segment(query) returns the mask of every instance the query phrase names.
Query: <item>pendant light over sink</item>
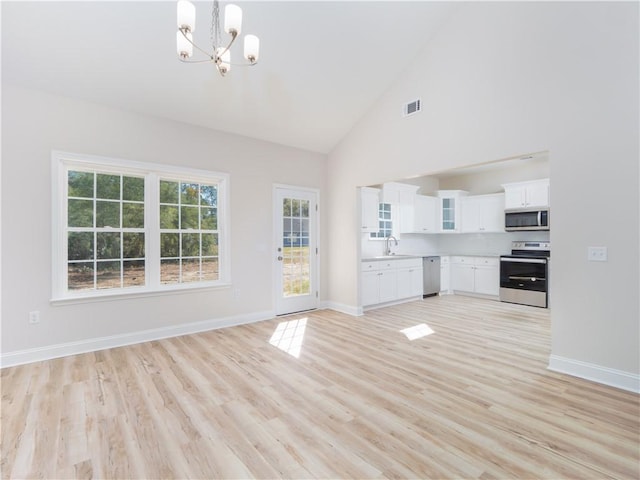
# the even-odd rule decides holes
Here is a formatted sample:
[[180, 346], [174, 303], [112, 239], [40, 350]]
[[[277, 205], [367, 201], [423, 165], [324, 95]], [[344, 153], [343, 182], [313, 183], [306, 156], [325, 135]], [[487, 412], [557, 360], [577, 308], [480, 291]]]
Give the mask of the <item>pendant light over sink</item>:
[[[224, 32], [231, 36], [225, 47], [221, 40], [221, 33], [218, 0], [214, 0], [212, 6], [210, 35], [211, 45], [209, 50], [200, 47], [193, 42], [193, 34], [195, 27], [195, 7], [193, 3], [187, 0], [178, 0], [177, 5], [177, 52], [180, 60], [185, 63], [214, 63], [219, 73], [223, 76], [230, 70], [232, 65], [245, 66], [252, 66], [257, 63], [259, 55], [259, 38], [254, 35], [245, 35], [244, 40], [244, 57], [248, 63], [231, 63], [231, 48], [241, 31], [242, 19], [242, 11], [240, 7], [232, 4], [226, 5], [224, 19]], [[198, 59], [192, 59], [194, 52], [194, 48], [207, 58]]]

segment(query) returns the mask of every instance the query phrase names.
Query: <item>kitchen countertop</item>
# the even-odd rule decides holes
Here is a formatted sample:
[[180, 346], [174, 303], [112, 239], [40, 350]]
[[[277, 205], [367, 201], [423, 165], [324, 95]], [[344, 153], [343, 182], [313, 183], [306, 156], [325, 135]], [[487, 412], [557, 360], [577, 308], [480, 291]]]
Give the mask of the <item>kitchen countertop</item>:
[[442, 257], [445, 256], [449, 257], [452, 256], [484, 257], [499, 257], [502, 255], [506, 255], [509, 253], [450, 253], [435, 253], [413, 254], [401, 254], [401, 253], [390, 255], [383, 255], [371, 257], [366, 257], [362, 258], [362, 262], [369, 261], [376, 261], [400, 259], [409, 259], [436, 256]]
[[379, 261], [390, 260], [411, 259], [422, 258], [422, 255], [408, 254], [395, 254], [393, 255], [385, 255], [370, 257], [362, 258], [362, 261]]

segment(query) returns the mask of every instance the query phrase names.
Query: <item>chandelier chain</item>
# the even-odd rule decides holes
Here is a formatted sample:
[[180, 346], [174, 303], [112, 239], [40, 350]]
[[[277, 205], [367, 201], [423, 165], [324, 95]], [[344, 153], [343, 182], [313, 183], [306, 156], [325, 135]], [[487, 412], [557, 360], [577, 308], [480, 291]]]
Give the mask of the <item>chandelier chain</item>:
[[218, 0], [214, 0], [212, 7], [212, 14], [210, 34], [213, 50], [215, 52], [217, 47], [221, 45], [220, 25], [219, 8], [219, 4]]

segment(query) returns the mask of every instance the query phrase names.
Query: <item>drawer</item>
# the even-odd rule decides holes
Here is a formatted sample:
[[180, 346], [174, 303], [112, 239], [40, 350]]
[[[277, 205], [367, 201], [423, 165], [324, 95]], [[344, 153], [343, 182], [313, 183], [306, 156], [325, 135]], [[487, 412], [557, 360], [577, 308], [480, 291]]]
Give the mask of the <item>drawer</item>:
[[499, 266], [500, 262], [499, 258], [497, 257], [476, 257], [475, 261], [476, 259], [475, 265], [478, 266], [495, 266], [495, 267]]
[[474, 265], [475, 257], [463, 256], [452, 256], [450, 260], [452, 264], [457, 264]]
[[393, 260], [386, 260], [377, 262], [379, 265], [379, 270], [389, 270], [397, 268], [397, 262], [399, 261]]
[[361, 269], [362, 272], [371, 271], [378, 271], [380, 268], [380, 263], [382, 262], [376, 261], [371, 261], [367, 262], [362, 262]]
[[401, 269], [402, 268], [422, 268], [422, 259], [420, 258], [413, 258], [411, 259], [405, 259], [395, 260], [395, 265], [396, 263], [397, 268]]
[[448, 256], [442, 256], [441, 255], [440, 260], [441, 265], [448, 264], [450, 263], [450, 257]]

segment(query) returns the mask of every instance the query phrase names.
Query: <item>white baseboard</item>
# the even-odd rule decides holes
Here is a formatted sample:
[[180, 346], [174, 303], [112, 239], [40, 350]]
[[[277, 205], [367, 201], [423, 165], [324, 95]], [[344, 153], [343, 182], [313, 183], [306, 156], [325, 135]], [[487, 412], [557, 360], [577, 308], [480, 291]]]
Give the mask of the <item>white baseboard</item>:
[[339, 303], [330, 301], [321, 302], [323, 306], [322, 308], [334, 310], [343, 313], [353, 316], [359, 316], [363, 315], [363, 311], [362, 307], [358, 307]]
[[636, 393], [640, 393], [640, 375], [635, 374], [598, 365], [554, 355], [550, 355], [548, 369], [557, 372], [566, 374], [600, 383]]
[[2, 368], [73, 355], [162, 339], [251, 323], [274, 318], [276, 313], [272, 311], [265, 311], [196, 322], [128, 333], [104, 337], [95, 338], [73, 342], [11, 352], [0, 355], [0, 368]]

